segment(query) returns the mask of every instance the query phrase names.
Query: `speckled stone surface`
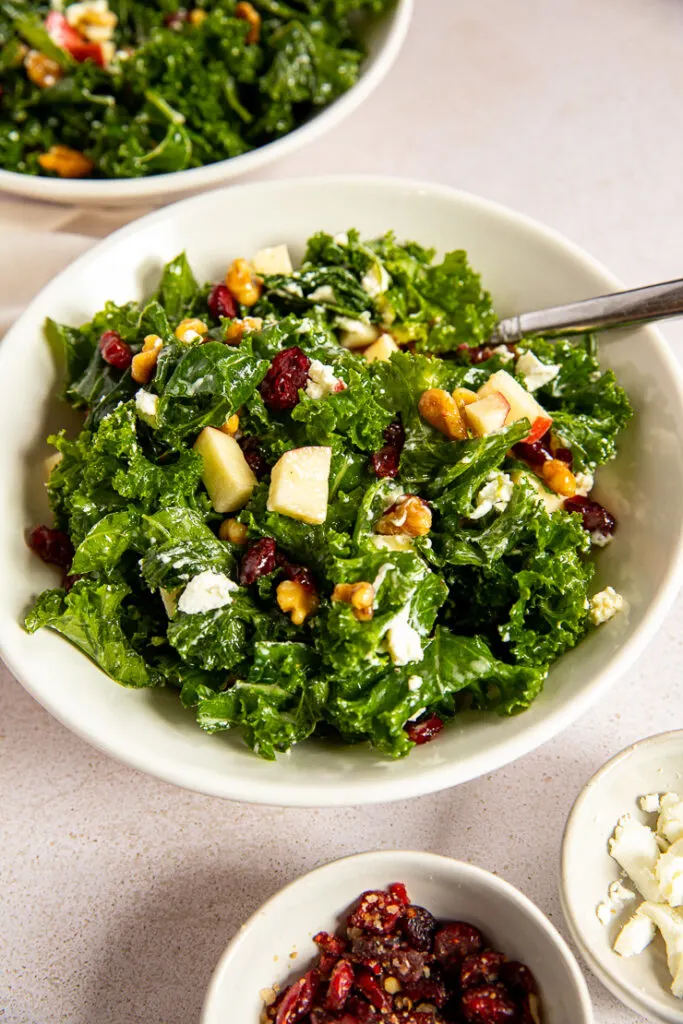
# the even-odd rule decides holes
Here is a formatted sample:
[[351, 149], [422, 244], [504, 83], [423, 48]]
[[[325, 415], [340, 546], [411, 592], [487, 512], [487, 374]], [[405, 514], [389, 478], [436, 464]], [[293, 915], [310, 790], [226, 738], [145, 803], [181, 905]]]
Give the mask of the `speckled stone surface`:
[[[198, 1021], [204, 991], [218, 956], [243, 919], [284, 883], [328, 859], [372, 848], [416, 848], [461, 857], [500, 873], [528, 894], [566, 934], [557, 896], [558, 857], [563, 824], [578, 789], [611, 754], [639, 737], [681, 725], [683, 707], [679, 690], [681, 599], [655, 641], [606, 699], [558, 739], [496, 774], [433, 797], [374, 808], [321, 811], [252, 808], [189, 794], [131, 771], [103, 757], [56, 723], [0, 668], [0, 1020], [5, 1024], [187, 1024]], [[358, 114], [326, 138], [268, 171], [267, 177], [353, 171], [436, 179], [498, 199], [549, 223], [583, 245], [631, 286], [682, 275], [680, 211], [683, 207], [681, 107], [683, 96], [683, 5], [677, 0], [517, 0], [416, 0], [417, 13], [407, 46], [388, 80]], [[636, 1018], [589, 978], [600, 1024], [631, 1024]], [[672, 326], [664, 332], [681, 355], [683, 329]]]

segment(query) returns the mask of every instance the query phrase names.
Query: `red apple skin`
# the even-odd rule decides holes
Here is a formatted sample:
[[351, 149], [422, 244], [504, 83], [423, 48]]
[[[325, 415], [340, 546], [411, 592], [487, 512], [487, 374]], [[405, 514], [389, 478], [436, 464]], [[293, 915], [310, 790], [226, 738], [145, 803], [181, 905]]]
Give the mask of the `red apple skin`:
[[552, 424], [552, 419], [549, 417], [537, 417], [532, 426], [531, 430], [525, 439], [524, 438], [525, 443], [532, 443], [539, 440], [545, 434]]

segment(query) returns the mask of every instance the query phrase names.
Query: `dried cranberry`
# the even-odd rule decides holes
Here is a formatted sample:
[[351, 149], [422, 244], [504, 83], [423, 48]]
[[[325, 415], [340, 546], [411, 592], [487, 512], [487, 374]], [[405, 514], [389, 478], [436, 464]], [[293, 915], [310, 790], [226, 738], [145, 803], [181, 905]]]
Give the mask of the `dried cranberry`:
[[275, 356], [267, 373], [260, 386], [260, 392], [265, 405], [269, 410], [274, 412], [289, 411], [299, 403], [299, 390], [305, 387], [311, 362], [299, 347], [293, 347], [280, 352]]
[[116, 368], [121, 370], [125, 370], [130, 366], [132, 359], [132, 352], [130, 346], [124, 342], [118, 332], [112, 330], [104, 332], [101, 336], [99, 346], [102, 357], [104, 361]]
[[271, 467], [267, 461], [257, 438], [252, 436], [244, 436], [239, 438], [238, 442], [244, 455], [245, 460], [254, 474], [259, 480], [269, 473]]
[[318, 946], [321, 951], [337, 956], [341, 956], [346, 952], [348, 945], [345, 940], [335, 935], [322, 931], [315, 935], [313, 941]]
[[404, 905], [409, 905], [410, 901], [405, 883], [398, 882], [397, 883], [393, 883], [388, 886], [388, 890], [395, 899]]
[[425, 718], [421, 719], [415, 722], [408, 722], [404, 727], [409, 739], [417, 745], [422, 745], [434, 739], [444, 729], [444, 723], [436, 714], [432, 714]]
[[353, 939], [350, 957], [353, 961], [368, 967], [374, 974], [381, 973], [382, 965], [388, 963], [391, 956], [400, 945], [400, 937], [395, 934], [386, 935], [363, 934]]
[[359, 928], [372, 934], [385, 935], [393, 931], [404, 911], [404, 906], [388, 893], [378, 890], [364, 893], [356, 910], [350, 915], [348, 922], [350, 926]]
[[317, 594], [318, 590], [314, 577], [310, 569], [300, 565], [291, 563], [281, 555], [277, 555], [277, 564], [283, 571], [286, 578], [291, 581], [299, 583], [304, 589], [310, 593]]
[[467, 990], [462, 996], [461, 1007], [463, 1015], [468, 1024], [505, 1024], [510, 1021], [514, 1024], [521, 1024], [521, 1017], [517, 1006], [510, 996], [502, 987], [494, 985], [482, 985]]
[[612, 535], [616, 528], [616, 519], [606, 508], [595, 501], [586, 497], [576, 496], [565, 499], [564, 509], [569, 512], [581, 513], [584, 529], [591, 533], [596, 532], [606, 535]]
[[554, 449], [552, 453], [552, 457], [567, 464], [571, 468], [573, 464], [573, 452], [568, 448], [560, 446]]
[[513, 446], [513, 452], [517, 457], [534, 466], [539, 466], [550, 460], [552, 456], [541, 440], [530, 443], [524, 442], [520, 442]]
[[240, 576], [240, 583], [245, 586], [250, 585], [260, 578], [274, 571], [276, 567], [276, 542], [271, 538], [263, 538], [248, 548], [241, 561]]
[[411, 947], [422, 952], [428, 952], [432, 950], [434, 936], [437, 926], [436, 920], [430, 912], [423, 907], [412, 905], [407, 908], [401, 922], [401, 929]]
[[402, 423], [400, 419], [396, 419], [384, 429], [383, 435], [386, 444], [397, 449], [400, 453], [404, 447], [405, 441], [405, 431]]
[[465, 957], [480, 952], [484, 946], [483, 936], [477, 928], [465, 922], [453, 922], [442, 927], [436, 932], [434, 940], [434, 953], [437, 959], [448, 968], [459, 967]]
[[506, 961], [504, 955], [491, 949], [467, 956], [463, 961], [460, 972], [460, 985], [464, 989], [485, 984], [494, 984], [500, 980], [502, 968]]
[[347, 960], [339, 960], [331, 975], [325, 1001], [326, 1008], [332, 1011], [340, 1011], [344, 1007], [353, 986], [355, 978], [353, 968]]
[[67, 534], [61, 531], [42, 525], [32, 529], [28, 536], [28, 545], [45, 563], [54, 565], [66, 571], [70, 567], [74, 554], [74, 548]]
[[[457, 347], [457, 352], [464, 356], [473, 365], [478, 365], [488, 360], [498, 354], [493, 347], [486, 345], [471, 346], [466, 344], [462, 344]], [[516, 352], [515, 347], [510, 345], [505, 345], [505, 347], [513, 356]]]
[[527, 966], [517, 961], [508, 961], [501, 966], [501, 977], [505, 984], [511, 989], [523, 993], [537, 993], [537, 986], [533, 974]]
[[407, 984], [417, 982], [423, 975], [426, 958], [425, 954], [411, 949], [400, 948], [393, 952], [384, 966], [387, 971], [402, 982]]
[[177, 31], [181, 29], [186, 22], [188, 17], [188, 13], [186, 9], [180, 8], [174, 12], [164, 15], [163, 23], [166, 27]]
[[392, 1003], [392, 999], [368, 970], [362, 970], [357, 973], [356, 984], [358, 988], [374, 1007], [381, 1012], [385, 1012], [391, 1009]]
[[346, 1011], [342, 1016], [340, 1020], [340, 1024], [370, 1024], [377, 1019], [377, 1014], [373, 1006], [364, 999], [354, 995], [349, 998], [345, 1009]]
[[444, 982], [441, 978], [433, 976], [433, 971], [431, 976], [427, 978], [423, 977], [412, 983], [404, 985], [403, 992], [416, 1004], [422, 1002], [426, 1002], [438, 1007], [443, 1007], [449, 998], [449, 994], [446, 986]]
[[82, 574], [64, 574], [62, 581], [62, 586], [66, 593], [69, 593], [73, 587], [79, 580], [83, 578]]
[[293, 1024], [307, 1014], [311, 1010], [314, 993], [314, 978], [311, 971], [287, 989], [279, 1005], [277, 1015], [275, 1019], [275, 1024]]
[[225, 284], [215, 284], [208, 297], [208, 307], [211, 314], [216, 320], [223, 318], [228, 318], [232, 319], [238, 317], [238, 306], [234, 297]]
[[372, 455], [370, 461], [371, 467], [375, 474], [379, 478], [394, 478], [398, 474], [400, 467], [400, 454], [397, 449], [391, 446], [385, 446], [381, 449]]

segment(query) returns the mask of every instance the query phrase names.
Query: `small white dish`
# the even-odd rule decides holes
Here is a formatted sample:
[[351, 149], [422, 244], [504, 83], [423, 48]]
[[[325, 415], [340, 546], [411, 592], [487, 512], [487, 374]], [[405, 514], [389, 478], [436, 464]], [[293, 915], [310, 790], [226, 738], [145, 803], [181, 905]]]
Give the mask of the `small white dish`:
[[561, 895], [563, 911], [575, 942], [592, 971], [619, 1000], [637, 1013], [662, 1024], [681, 1024], [683, 1020], [683, 1001], [674, 997], [670, 992], [671, 978], [667, 969], [664, 943], [660, 936], [640, 955], [625, 959], [617, 955], [611, 947], [621, 927], [641, 902], [640, 897], [628, 903], [609, 925], [603, 925], [596, 916], [596, 908], [606, 897], [609, 884], [623, 876], [619, 866], [609, 853], [608, 842], [620, 817], [627, 812], [647, 824], [655, 825], [657, 815], [648, 815], [639, 808], [638, 800], [642, 795], [671, 791], [683, 794], [683, 731], [674, 731], [647, 738], [628, 747], [605, 764], [591, 779], [579, 795], [568, 818], [563, 841], [561, 872]]
[[298, 128], [279, 139], [241, 155], [197, 168], [142, 178], [116, 179], [64, 179], [22, 174], [0, 169], [0, 191], [44, 201], [85, 205], [116, 205], [142, 203], [157, 204], [214, 187], [256, 171], [290, 154], [325, 134], [348, 117], [369, 98], [390, 71], [406, 38], [413, 11], [413, 0], [396, 0], [395, 7], [382, 17], [371, 22], [362, 34], [367, 53], [359, 80], [350, 90]]
[[129, 690], [112, 681], [74, 647], [48, 629], [29, 636], [21, 627], [25, 612], [41, 589], [55, 585], [55, 573], [32, 554], [24, 543], [24, 530], [48, 517], [42, 462], [49, 452], [45, 436], [70, 424], [68, 407], [57, 399], [59, 376], [43, 333], [45, 316], [73, 325], [88, 321], [109, 299], [119, 302], [145, 297], [156, 287], [161, 265], [184, 249], [199, 280], [220, 280], [231, 259], [286, 241], [296, 261], [302, 258], [307, 238], [318, 230], [341, 231], [354, 226], [366, 237], [394, 230], [399, 238], [416, 240], [439, 251], [466, 248], [502, 316], [617, 290], [620, 283], [585, 252], [538, 223], [489, 201], [437, 185], [378, 178], [323, 177], [235, 186], [188, 199], [135, 222], [96, 245], [46, 287], [7, 334], [0, 347], [0, 474], [4, 493], [0, 538], [0, 654], [20, 681], [61, 722], [101, 750], [131, 766], [188, 789], [232, 799], [284, 806], [361, 805], [430, 793], [483, 775], [533, 750], [576, 720], [633, 662], [653, 636], [678, 589], [683, 573], [683, 392], [680, 369], [661, 335], [651, 327], [614, 332], [601, 347], [601, 363], [614, 369], [635, 404], [635, 420], [621, 440], [618, 458], [598, 472], [597, 496], [615, 513], [620, 525], [614, 542], [599, 554], [594, 590], [613, 585], [629, 606], [554, 664], [541, 694], [525, 713], [508, 718], [480, 713], [463, 714], [434, 742], [417, 748], [405, 759], [392, 761], [361, 745], [307, 741], [273, 764], [254, 755], [237, 734], [206, 735], [172, 692]]
[[203, 1008], [202, 1024], [258, 1024], [263, 1003], [259, 993], [278, 984], [281, 989], [305, 971], [318, 951], [311, 939], [319, 930], [337, 931], [339, 920], [364, 890], [382, 888], [395, 881], [405, 882], [412, 902], [427, 908], [439, 920], [464, 920], [478, 927], [497, 950], [528, 965], [538, 982], [545, 1024], [591, 1024], [593, 1016], [588, 989], [572, 952], [551, 923], [525, 895], [497, 876], [470, 864], [425, 852], [385, 851], [359, 854], [326, 865], [294, 881], [263, 905], [233, 938], [216, 968]]

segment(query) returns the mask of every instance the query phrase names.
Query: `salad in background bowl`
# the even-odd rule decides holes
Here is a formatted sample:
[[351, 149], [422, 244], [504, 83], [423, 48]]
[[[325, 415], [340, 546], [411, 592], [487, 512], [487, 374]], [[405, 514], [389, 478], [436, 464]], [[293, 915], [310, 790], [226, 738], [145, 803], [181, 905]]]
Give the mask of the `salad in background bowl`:
[[[575, 618], [558, 616], [561, 629], [512, 622], [512, 604], [495, 606], [500, 587], [483, 588], [481, 566], [471, 582], [461, 582], [459, 602], [449, 600], [454, 569], [439, 563], [444, 542], [439, 523], [450, 514], [453, 538], [482, 537], [487, 529], [492, 542], [499, 523], [509, 524], [511, 502], [535, 500], [532, 477], [548, 499], [564, 503], [567, 497], [548, 490], [528, 458], [509, 459], [510, 445], [535, 443], [524, 440], [533, 429], [531, 418], [493, 426], [494, 432], [452, 441], [419, 410], [425, 391], [442, 390], [448, 397], [463, 386], [477, 397], [474, 407], [492, 396], [480, 393], [497, 373], [493, 393], [503, 395], [512, 410], [510, 379], [520, 388], [527, 374], [518, 369], [519, 353], [472, 363], [458, 343], [485, 344], [493, 317], [481, 284], [461, 259], [444, 255], [462, 248], [492, 295], [497, 315], [616, 288], [615, 280], [556, 235], [498, 207], [437, 187], [402, 182], [336, 179], [249, 186], [179, 203], [98, 245], [45, 290], [7, 337], [0, 352], [0, 424], [7, 439], [0, 460], [9, 508], [0, 534], [0, 563], [12, 584], [0, 598], [0, 640], [4, 658], [28, 688], [68, 726], [118, 758], [183, 786], [243, 799], [285, 804], [368, 802], [404, 797], [454, 784], [522, 755], [571, 721], [631, 662], [656, 625], [673, 592], [681, 570], [677, 488], [682, 484], [678, 372], [655, 331], [622, 332], [600, 348], [600, 367], [613, 370], [636, 410], [632, 424], [620, 434], [618, 455], [599, 471], [592, 498], [619, 522], [614, 541], [586, 558], [591, 539], [579, 514], [546, 513], [540, 505], [539, 522], [561, 524], [562, 552], [551, 563], [542, 585], [571, 568], [572, 584], [554, 599], [545, 592], [539, 606], [546, 615], [554, 600], [575, 609]], [[110, 299], [120, 308], [132, 299], [143, 306], [159, 284], [160, 268], [184, 250], [196, 281], [210, 281], [210, 289], [190, 284], [185, 299], [205, 304], [171, 310], [170, 291], [143, 337], [156, 333], [163, 341], [156, 358], [162, 369], [165, 360], [181, 391], [170, 421], [171, 395], [99, 359], [107, 323], [85, 331], [83, 378], [97, 348], [93, 387], [118, 385], [127, 401], [106, 413], [94, 437], [120, 445], [127, 430], [141, 440], [135, 471], [162, 483], [174, 477], [174, 460], [181, 458], [209, 554], [218, 548], [226, 561], [193, 567], [192, 579], [168, 579], [164, 589], [180, 603], [169, 619], [161, 599], [162, 575], [151, 589], [142, 576], [141, 558], [149, 571], [153, 544], [128, 550], [128, 531], [123, 531], [125, 572], [139, 574], [139, 589], [132, 602], [119, 590], [100, 594], [110, 613], [118, 600], [133, 611], [120, 628], [146, 666], [158, 672], [170, 653], [177, 669], [217, 652], [217, 641], [195, 636], [207, 588], [197, 583], [182, 601], [191, 580], [208, 571], [226, 580], [205, 579], [233, 601], [213, 610], [219, 618], [248, 608], [253, 623], [244, 622], [247, 656], [238, 673], [247, 698], [276, 694], [277, 683], [266, 675], [276, 662], [256, 657], [258, 644], [297, 644], [301, 663], [329, 652], [322, 686], [313, 691], [320, 703], [274, 718], [281, 730], [298, 730], [306, 715], [323, 719], [328, 733], [298, 742], [277, 766], [254, 754], [237, 728], [208, 737], [181, 704], [177, 686], [127, 688], [116, 685], [87, 658], [48, 628], [30, 635], [21, 626], [39, 593], [56, 585], [55, 575], [22, 542], [26, 524], [48, 522], [43, 477], [38, 468], [49, 453], [43, 439], [65, 425], [64, 403], [55, 402], [55, 365], [42, 335], [46, 316], [57, 324], [88, 324]], [[212, 407], [200, 375], [180, 382], [192, 359], [245, 360], [244, 394], [235, 397], [241, 436], [232, 435], [238, 449], [243, 438], [258, 437], [271, 472], [255, 485], [243, 507], [216, 512], [202, 454], [191, 449], [205, 429], [230, 437], [202, 417]], [[366, 277], [368, 239], [384, 239], [390, 227], [397, 261], [439, 279], [438, 295], [454, 297], [457, 274], [477, 291], [461, 330], [468, 324], [481, 335], [458, 342], [440, 356], [427, 356], [436, 338], [446, 338], [445, 324], [421, 314], [423, 337], [401, 337], [400, 326], [411, 317], [397, 315], [391, 324], [374, 320], [375, 297], [360, 282]], [[235, 320], [262, 319], [262, 324], [246, 324], [240, 345], [176, 337], [176, 331], [220, 335], [229, 325], [212, 316], [224, 277], [236, 259], [253, 256], [276, 243], [287, 243], [293, 267], [302, 268], [308, 240], [328, 224], [329, 238], [311, 244], [321, 246], [310, 281], [259, 265], [265, 288]], [[272, 494], [273, 469], [282, 457], [303, 447], [331, 451], [325, 523], [304, 524]], [[527, 474], [521, 485], [514, 481], [507, 509], [494, 508], [500, 496], [480, 494], [492, 481], [471, 478], [452, 512], [438, 507], [440, 490], [456, 486], [443, 474], [442, 455], [493, 446], [496, 456], [490, 472]], [[372, 509], [355, 540], [358, 501], [396, 487], [430, 505], [432, 525], [411, 540], [414, 551], [383, 551], [400, 534], [375, 530], [392, 505]], [[280, 394], [272, 364], [284, 351], [301, 349], [306, 380], [294, 388], [295, 408], [273, 412], [265, 403], [270, 392]], [[199, 664], [193, 700], [208, 716], [203, 724], [221, 727], [231, 689], [215, 689], [210, 676], [217, 670]], [[245, 585], [239, 582], [244, 546], [238, 545], [245, 526], [249, 545], [274, 539], [277, 570]], [[316, 581], [319, 608], [295, 623], [296, 608], [278, 604], [278, 591], [284, 583], [302, 583], [301, 569], [309, 569]], [[351, 319], [383, 329], [374, 343], [389, 347], [385, 334], [402, 350], [370, 363], [348, 344]], [[418, 635], [422, 662], [415, 647], [404, 665], [395, 664], [387, 630], [411, 598], [406, 624]], [[627, 604], [606, 626], [589, 625], [585, 601], [611, 585]], [[66, 602], [89, 590], [96, 577], [86, 569], [67, 597], [58, 593], [40, 599], [34, 625], [65, 614]], [[450, 722], [434, 741], [411, 747], [407, 720], [433, 712]], [[366, 623], [353, 613], [364, 611], [340, 593], [332, 600], [336, 586], [369, 583], [379, 602]], [[553, 401], [552, 384], [523, 393], [558, 422], [561, 401]], [[125, 324], [111, 324], [130, 348], [128, 355], [143, 365], [154, 358], [155, 340], [139, 353], [140, 337], [126, 337]], [[390, 468], [400, 438], [394, 425], [399, 410], [406, 437], [396, 477], [378, 476], [374, 468]], [[339, 733], [347, 740], [373, 735], [374, 744], [341, 742], [332, 732], [334, 698], [346, 697]], [[282, 698], [304, 693], [299, 667], [291, 664], [276, 678], [292, 688]], [[476, 688], [473, 675], [459, 686], [458, 671], [476, 670], [478, 679], [493, 665], [498, 684]], [[406, 252], [397, 240], [416, 239], [437, 250], [433, 270], [418, 246]], [[535, 351], [540, 364], [561, 365], [563, 347]], [[588, 468], [581, 463], [580, 438], [571, 440], [574, 480]], [[254, 633], [253, 605], [267, 614], [268, 637]], [[613, 408], [627, 408], [610, 375], [592, 383], [602, 389], [611, 381]], [[358, 270], [352, 273], [332, 255], [358, 250]], [[344, 696], [336, 682], [334, 650], [343, 651]], [[436, 375], [407, 385], [399, 383], [407, 368]], [[83, 538], [93, 525], [87, 500], [81, 506]], [[180, 441], [173, 460], [163, 449], [171, 430]], [[307, 320], [317, 351], [305, 340], [306, 333], [287, 336]], [[182, 260], [166, 278], [189, 282]], [[370, 637], [368, 662], [359, 654], [358, 637]], [[140, 512], [146, 525], [161, 510], [159, 503]], [[224, 519], [237, 519], [225, 541], [218, 536]], [[569, 346], [576, 359], [594, 358], [585, 346]], [[320, 398], [332, 377], [348, 385]], [[159, 562], [159, 572], [180, 571], [174, 559]], [[343, 426], [342, 409], [365, 396]], [[89, 458], [85, 435], [71, 450]], [[127, 475], [113, 473], [105, 480], [118, 489]], [[521, 715], [489, 713], [530, 704]], [[502, 572], [512, 565], [505, 557], [488, 562]], [[355, 681], [362, 693], [355, 707], [348, 695]], [[64, 479], [67, 457], [53, 472], [53, 481]], [[284, 310], [279, 292], [303, 307]], [[441, 275], [449, 267], [451, 289], [441, 288]], [[149, 634], [147, 614], [164, 628]], [[454, 642], [459, 647], [452, 659], [440, 655]], [[357, 424], [367, 434], [353, 440], [349, 431]], [[348, 669], [352, 662], [377, 674], [369, 675]], [[531, 595], [539, 584], [535, 576], [525, 578]], [[166, 514], [177, 515], [177, 501], [166, 502]], [[157, 428], [142, 418], [157, 411]], [[533, 545], [521, 548], [523, 558], [535, 555]], [[354, 281], [346, 290], [331, 277]], [[563, 650], [540, 687], [547, 666]], [[95, 390], [84, 404], [98, 406]], [[122, 509], [136, 503], [122, 494]], [[396, 707], [396, 721], [381, 712]], [[332, 471], [349, 460], [343, 476]], [[230, 224], [230, 246], [221, 225]], [[400, 568], [379, 572], [390, 561]], [[260, 683], [249, 671], [266, 673]], [[419, 453], [428, 453], [428, 473]], [[87, 490], [89, 470], [79, 480]], [[106, 666], [116, 676], [117, 664]]]
[[590, 549], [612, 542], [616, 522], [609, 510], [590, 497], [596, 466], [613, 458], [632, 409], [612, 370], [600, 371], [593, 338], [492, 347], [484, 344], [496, 321], [490, 296], [460, 249], [440, 260], [417, 242], [398, 241], [392, 232], [370, 241], [351, 231], [313, 234], [297, 270], [284, 243], [232, 260], [221, 281], [199, 286], [184, 253], [166, 265], [156, 292], [144, 303], [109, 304], [82, 328], [47, 321], [46, 334], [67, 369], [66, 400], [87, 415], [77, 438], [52, 435], [48, 491], [56, 525], [34, 527], [28, 542], [41, 559], [64, 570], [64, 584], [41, 594], [25, 621], [31, 633], [45, 625], [70, 640], [115, 680], [129, 687], [170, 687], [206, 731], [238, 730], [252, 750], [268, 760], [314, 735], [371, 743], [380, 753], [397, 758], [432, 740], [464, 710], [521, 713], [538, 696], [552, 662], [622, 608], [623, 598], [611, 587], [594, 594]]
[[261, 166], [322, 132], [363, 101], [389, 69], [406, 33], [412, 0], [254, 0], [201, 0], [187, 7], [169, 0], [148, 3], [93, 0], [48, 3], [5, 0], [0, 5], [0, 188], [55, 201], [100, 202], [133, 201], [206, 187]]

